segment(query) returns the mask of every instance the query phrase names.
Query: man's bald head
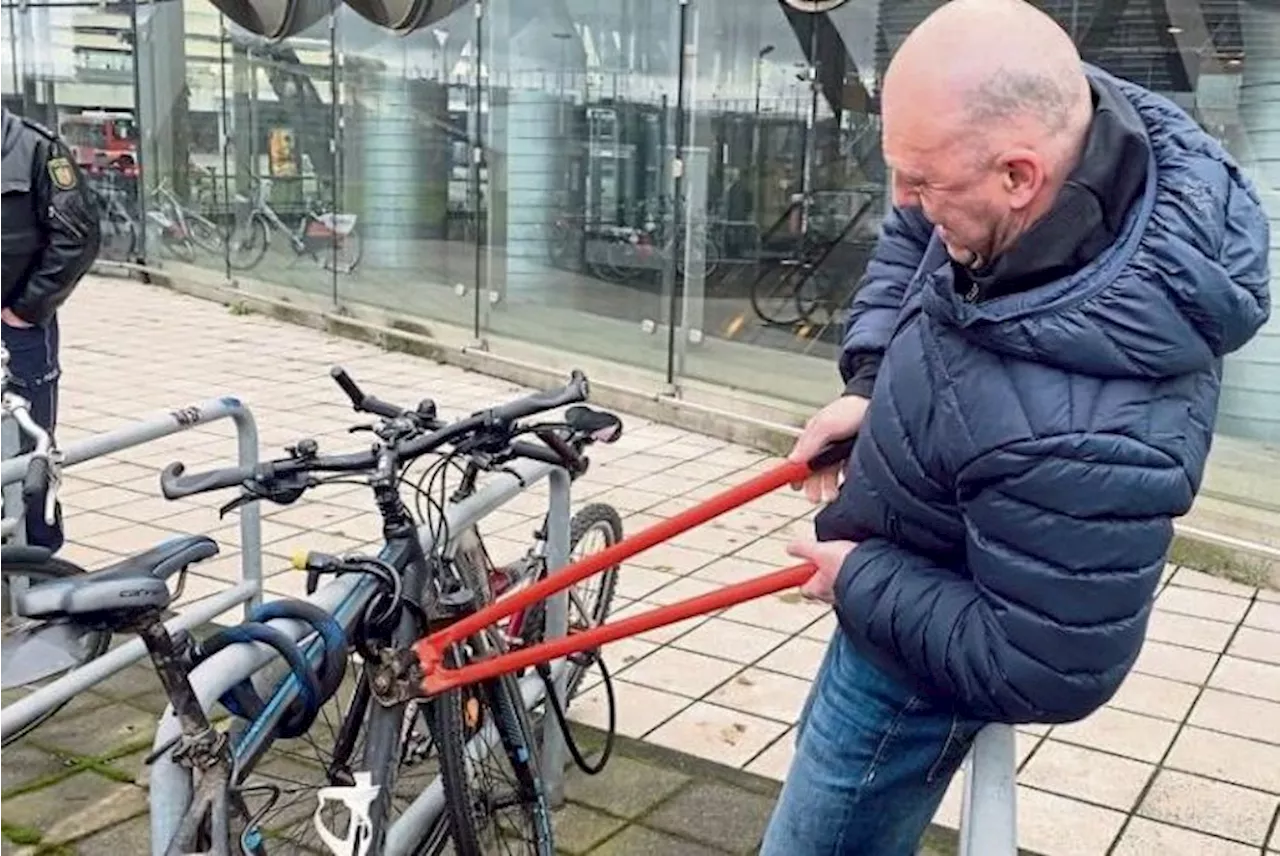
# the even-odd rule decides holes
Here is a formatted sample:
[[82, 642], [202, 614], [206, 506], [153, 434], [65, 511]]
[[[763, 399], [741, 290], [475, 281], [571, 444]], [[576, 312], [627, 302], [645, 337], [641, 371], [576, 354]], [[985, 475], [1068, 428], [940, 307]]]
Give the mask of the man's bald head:
[[896, 204], [919, 204], [931, 220], [941, 227], [954, 257], [978, 265], [1002, 251], [1049, 208], [1082, 151], [1092, 119], [1092, 97], [1080, 57], [1069, 35], [1050, 17], [1022, 0], [953, 0], [936, 10], [909, 35], [893, 58], [884, 80], [882, 106], [885, 157], [895, 174]]
[[899, 106], [932, 113], [939, 125], [951, 122], [952, 128], [938, 127], [944, 134], [989, 135], [1023, 144], [1042, 141], [1032, 137], [1080, 136], [1091, 111], [1090, 93], [1078, 52], [1070, 37], [1051, 17], [1022, 0], [953, 0], [936, 10], [909, 35], [891, 61], [883, 86], [887, 112]]

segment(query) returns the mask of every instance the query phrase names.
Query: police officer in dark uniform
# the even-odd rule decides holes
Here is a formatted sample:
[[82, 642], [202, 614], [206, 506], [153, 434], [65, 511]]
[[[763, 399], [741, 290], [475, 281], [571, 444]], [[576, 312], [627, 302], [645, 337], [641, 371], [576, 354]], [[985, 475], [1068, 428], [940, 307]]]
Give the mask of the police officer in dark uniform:
[[[53, 133], [36, 122], [14, 115], [6, 107], [3, 111], [2, 214], [0, 229], [3, 245], [3, 342], [8, 351], [11, 382], [30, 403], [32, 418], [52, 434], [56, 423], [58, 379], [60, 375], [58, 327], [56, 313], [96, 258], [101, 239], [97, 208], [68, 149]], [[46, 524], [41, 513], [26, 514], [28, 543], [56, 550], [62, 546], [61, 513], [53, 527]]]

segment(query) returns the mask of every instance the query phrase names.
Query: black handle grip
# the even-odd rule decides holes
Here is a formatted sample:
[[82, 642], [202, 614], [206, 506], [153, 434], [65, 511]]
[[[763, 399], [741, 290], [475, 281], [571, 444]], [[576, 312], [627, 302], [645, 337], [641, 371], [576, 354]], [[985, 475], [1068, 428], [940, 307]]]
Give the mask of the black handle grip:
[[258, 468], [253, 466], [229, 468], [186, 475], [184, 465], [178, 461], [165, 467], [160, 476], [162, 494], [168, 499], [175, 499], [203, 492], [235, 486], [247, 480], [255, 478]]
[[828, 445], [818, 452], [809, 462], [810, 471], [816, 472], [833, 466], [840, 465], [848, 459], [852, 451], [857, 436], [856, 434], [848, 438], [837, 441]]
[[389, 419], [395, 419], [405, 415], [405, 411], [401, 408], [372, 396], [366, 396], [358, 409]]
[[389, 419], [395, 419], [404, 415], [405, 411], [401, 408], [372, 396], [366, 396], [343, 368], [336, 366], [330, 370], [331, 376], [348, 396], [352, 400], [353, 410], [371, 413]]
[[558, 389], [544, 391], [493, 409], [492, 413], [494, 418], [501, 421], [513, 421], [566, 405], [586, 401], [589, 395], [589, 383], [584, 373], [575, 369], [566, 385]]
[[25, 504], [43, 519], [46, 499], [50, 486], [50, 465], [46, 457], [33, 457], [30, 462], [24, 479], [23, 490], [23, 497]]
[[355, 410], [360, 410], [365, 396], [359, 388], [343, 368], [335, 365], [330, 372], [331, 376], [350, 399]]

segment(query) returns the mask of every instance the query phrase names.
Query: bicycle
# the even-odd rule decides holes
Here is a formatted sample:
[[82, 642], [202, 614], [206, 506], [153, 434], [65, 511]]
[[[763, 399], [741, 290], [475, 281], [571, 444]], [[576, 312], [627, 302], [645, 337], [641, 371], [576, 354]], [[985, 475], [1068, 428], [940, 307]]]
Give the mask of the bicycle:
[[151, 202], [146, 213], [147, 220], [157, 231], [159, 245], [179, 260], [190, 263], [196, 258], [197, 249], [215, 255], [221, 254], [223, 243], [219, 227], [207, 218], [182, 204], [172, 189], [167, 178], [163, 178], [151, 191]]
[[[514, 806], [530, 833], [537, 853], [550, 853], [550, 825], [524, 704], [510, 679], [425, 702], [408, 698], [396, 672], [410, 657], [407, 644], [455, 610], [482, 585], [475, 577], [475, 540], [419, 530], [399, 496], [405, 465], [450, 443], [455, 448], [440, 461], [439, 473], [461, 455], [468, 461], [453, 502], [465, 502], [482, 470], [509, 473], [526, 486], [557, 467], [576, 476], [586, 471], [585, 446], [618, 439], [622, 423], [614, 416], [580, 407], [568, 409], [564, 421], [521, 427], [516, 420], [586, 399], [588, 382], [577, 372], [567, 387], [490, 409], [448, 426], [441, 425], [429, 400], [409, 412], [362, 395], [344, 372], [334, 373], [359, 410], [382, 417], [371, 429], [378, 439], [367, 452], [322, 457], [313, 441], [299, 442], [282, 460], [194, 476], [175, 463], [161, 474], [162, 492], [171, 499], [240, 484], [243, 492], [224, 508], [262, 499], [288, 504], [316, 485], [364, 474], [384, 517], [386, 545], [377, 557], [310, 555], [308, 588], [314, 592], [322, 576], [337, 575], [349, 594], [330, 612], [303, 601], [276, 601], [261, 608], [246, 622], [198, 643], [169, 637], [158, 617], [171, 599], [164, 579], [217, 552], [217, 545], [201, 536], [180, 539], [169, 546], [162, 562], [136, 561], [114, 575], [93, 574], [65, 586], [34, 586], [17, 600], [17, 612], [34, 620], [96, 626], [140, 633], [170, 699], [179, 733], [156, 743], [152, 789], [153, 820], [176, 821], [153, 836], [154, 853], [276, 853], [280, 830], [267, 818], [298, 781], [260, 764], [272, 744], [294, 758], [300, 741], [316, 745], [311, 731], [323, 703], [336, 699], [341, 713], [332, 751], [312, 773], [322, 772], [321, 805], [312, 819], [319, 844], [336, 853], [380, 853], [400, 766], [425, 761], [434, 742], [444, 788], [456, 798], [403, 852], [439, 853], [458, 827], [473, 834], [457, 851], [478, 854], [476, 827], [501, 828], [492, 816]], [[290, 668], [278, 682], [260, 665], [217, 697], [237, 718], [229, 732], [214, 730], [189, 679], [204, 662], [212, 669], [220, 655], [262, 652], [253, 641], [280, 656]], [[494, 798], [495, 788], [469, 781], [480, 759], [467, 746], [496, 731], [515, 780], [515, 802]], [[546, 575], [542, 546], [550, 535], [545, 524], [529, 559], [485, 576], [517, 590], [519, 578]], [[158, 785], [166, 762], [185, 770], [188, 798], [179, 812], [166, 812], [164, 801], [184, 789]], [[469, 643], [479, 650], [500, 651], [523, 642], [488, 632]], [[603, 520], [616, 541], [616, 512], [579, 514], [580, 532]], [[523, 614], [523, 637], [537, 638], [543, 619], [532, 609]], [[352, 686], [344, 686], [348, 647], [356, 650], [359, 674]], [[334, 832], [328, 803], [341, 804], [347, 835]], [[299, 642], [268, 622], [303, 628]], [[522, 467], [518, 457], [540, 462], [541, 472]], [[547, 445], [513, 439], [528, 431]], [[607, 600], [601, 597], [595, 613], [607, 612]]]
[[288, 227], [271, 206], [269, 201], [273, 182], [268, 179], [256, 179], [258, 186], [252, 200], [238, 193], [235, 198], [237, 208], [234, 225], [227, 238], [230, 247], [229, 264], [233, 270], [248, 270], [257, 266], [266, 255], [272, 232], [282, 233], [296, 257], [308, 256], [327, 270], [348, 274], [354, 272], [362, 257], [362, 240], [357, 228], [358, 215], [327, 210], [313, 199], [307, 200], [304, 212], [296, 229]]

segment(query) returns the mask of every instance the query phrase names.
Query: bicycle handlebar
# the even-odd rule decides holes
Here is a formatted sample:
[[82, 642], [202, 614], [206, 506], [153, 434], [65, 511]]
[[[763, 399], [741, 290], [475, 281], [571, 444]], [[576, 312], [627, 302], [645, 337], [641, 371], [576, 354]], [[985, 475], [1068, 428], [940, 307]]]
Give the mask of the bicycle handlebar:
[[[395, 464], [407, 462], [438, 449], [448, 443], [483, 429], [507, 429], [515, 420], [586, 399], [589, 390], [588, 381], [581, 371], [575, 370], [563, 388], [536, 393], [500, 406], [480, 411], [445, 427], [426, 417], [365, 395], [342, 369], [336, 368], [330, 373], [352, 400], [355, 409], [375, 413], [390, 421], [410, 417], [416, 426], [431, 432], [406, 441], [390, 442], [365, 452], [330, 456], [307, 454], [251, 466], [241, 466], [188, 474], [180, 462], [171, 463], [163, 469], [160, 480], [162, 493], [167, 499], [175, 499], [254, 481], [263, 482], [308, 472], [358, 472], [375, 470], [384, 455], [390, 455]], [[530, 443], [510, 442], [506, 446], [516, 455], [574, 469], [582, 464], [581, 456], [559, 437], [549, 440], [546, 432], [538, 432], [551, 446], [546, 449]], [[566, 448], [571, 455], [562, 454]]]

